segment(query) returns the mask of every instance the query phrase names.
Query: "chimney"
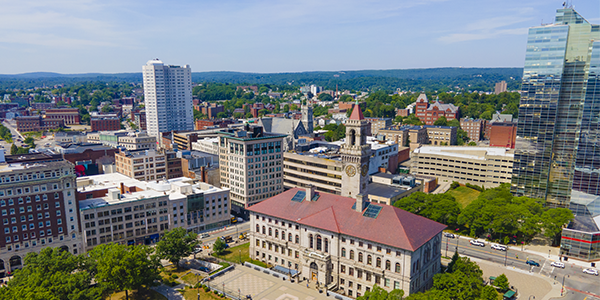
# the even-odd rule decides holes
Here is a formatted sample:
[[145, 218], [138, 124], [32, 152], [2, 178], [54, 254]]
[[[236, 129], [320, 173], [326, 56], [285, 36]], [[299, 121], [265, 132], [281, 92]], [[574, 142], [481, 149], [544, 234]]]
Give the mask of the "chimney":
[[306, 198], [308, 201], [312, 201], [312, 199], [315, 193], [314, 186], [309, 184], [309, 185], [306, 186]]
[[201, 166], [200, 170], [201, 174], [200, 178], [201, 182], [207, 183], [207, 173], [206, 168], [205, 166]]
[[122, 182], [120, 182], [120, 193], [123, 194], [125, 193], [124, 188], [124, 183]]
[[356, 211], [360, 213], [364, 212], [363, 211], [366, 207], [368, 203], [368, 202], [363, 199], [363, 194], [357, 194], [356, 197]]

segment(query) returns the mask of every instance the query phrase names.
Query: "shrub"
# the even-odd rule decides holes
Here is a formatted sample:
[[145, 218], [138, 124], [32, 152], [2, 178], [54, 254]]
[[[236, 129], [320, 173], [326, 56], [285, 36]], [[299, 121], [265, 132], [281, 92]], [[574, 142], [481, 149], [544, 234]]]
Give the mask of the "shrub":
[[455, 180], [450, 186], [451, 189], [455, 189], [461, 185], [457, 182]]
[[481, 192], [485, 190], [484, 188], [479, 186], [468, 183], [467, 183], [464, 185], [470, 188]]

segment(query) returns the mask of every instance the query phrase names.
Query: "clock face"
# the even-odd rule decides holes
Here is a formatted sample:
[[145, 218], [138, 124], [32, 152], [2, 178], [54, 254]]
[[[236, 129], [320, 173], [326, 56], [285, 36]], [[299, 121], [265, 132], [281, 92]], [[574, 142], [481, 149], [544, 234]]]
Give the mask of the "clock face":
[[361, 168], [361, 172], [362, 176], [366, 176], [368, 171], [368, 167], [367, 164], [363, 164]]
[[355, 176], [357, 171], [355, 166], [350, 165], [346, 167], [346, 174], [351, 177]]

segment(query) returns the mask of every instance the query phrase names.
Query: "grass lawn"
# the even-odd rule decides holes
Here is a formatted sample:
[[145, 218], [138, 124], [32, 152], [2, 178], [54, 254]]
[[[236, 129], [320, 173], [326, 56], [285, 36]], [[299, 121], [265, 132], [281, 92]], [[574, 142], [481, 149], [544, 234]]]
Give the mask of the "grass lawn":
[[[187, 269], [179, 267], [180, 268], [175, 268], [175, 267], [171, 265], [169, 266], [164, 267], [164, 269], [160, 274], [160, 275], [163, 279], [163, 283], [167, 285], [174, 286], [178, 284], [176, 280], [174, 279], [172, 275], [176, 275], [176, 278], [182, 278], [185, 274], [189, 272]], [[194, 283], [195, 285], [195, 280]]]
[[[139, 294], [136, 290], [132, 291], [129, 291], [129, 299], [132, 300], [167, 300], [167, 298], [161, 294], [153, 290], [149, 289], [145, 290], [140, 290]], [[119, 300], [126, 299], [125, 291], [115, 293], [108, 297], [106, 300]]]
[[256, 265], [267, 268], [270, 266], [260, 261], [252, 260], [249, 255], [249, 242], [241, 245], [234, 247], [226, 249], [221, 255], [217, 255], [213, 253], [213, 256], [217, 257], [224, 260], [235, 263], [240, 263], [240, 256], [242, 262], [249, 262]]
[[202, 276], [198, 276], [193, 273], [189, 273], [180, 278], [182, 279], [182, 280], [191, 285], [195, 285], [203, 278]]
[[[212, 292], [206, 292], [201, 288], [199, 289], [200, 293], [200, 299], [204, 300], [209, 299], [213, 300], [217, 300], [228, 299], [226, 298], [222, 298], [216, 295]], [[185, 300], [194, 300], [198, 299], [198, 289], [190, 289], [186, 288], [184, 292], [181, 293], [184, 295]]]
[[457, 201], [461, 206], [463, 209], [475, 199], [477, 198], [480, 193], [479, 191], [470, 188], [462, 185], [455, 189], [449, 190], [447, 193], [451, 195], [456, 198]]

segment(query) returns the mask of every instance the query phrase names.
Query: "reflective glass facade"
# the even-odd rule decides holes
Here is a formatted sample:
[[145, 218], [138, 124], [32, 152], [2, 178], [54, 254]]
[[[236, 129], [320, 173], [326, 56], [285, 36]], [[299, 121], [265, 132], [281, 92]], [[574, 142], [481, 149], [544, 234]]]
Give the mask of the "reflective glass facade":
[[[600, 43], [600, 26], [590, 24], [571, 8], [557, 10], [555, 24], [530, 28], [528, 38], [517, 132], [517, 141], [513, 171], [512, 194], [545, 199], [550, 207], [570, 207], [577, 216], [591, 220], [600, 213], [600, 146], [598, 142], [600, 115]], [[572, 229], [565, 229], [565, 237], [562, 241], [563, 254], [584, 259], [599, 259], [598, 252], [592, 249], [593, 232], [599, 232], [596, 222], [574, 222]], [[581, 236], [590, 231], [589, 238]]]

